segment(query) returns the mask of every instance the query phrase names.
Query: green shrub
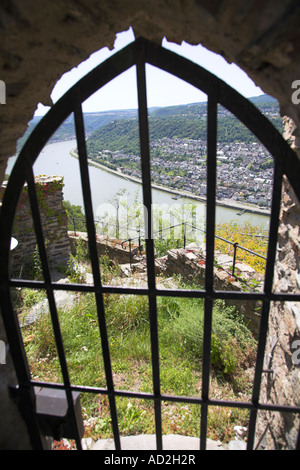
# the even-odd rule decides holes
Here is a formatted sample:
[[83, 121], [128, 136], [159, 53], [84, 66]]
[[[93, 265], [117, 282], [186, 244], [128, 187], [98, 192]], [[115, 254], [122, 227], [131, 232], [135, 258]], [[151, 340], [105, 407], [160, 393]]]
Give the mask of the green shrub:
[[[234, 372], [237, 367], [241, 365], [242, 360], [247, 353], [255, 347], [255, 342], [251, 333], [243, 322], [243, 319], [236, 313], [234, 308], [226, 307], [224, 301], [216, 301], [214, 306], [212, 324], [211, 353], [211, 362], [215, 369], [227, 374]], [[177, 337], [182, 343], [186, 351], [190, 354], [192, 359], [198, 361], [202, 359], [203, 355], [204, 314], [204, 299], [177, 299], [177, 303], [176, 307], [177, 315], [170, 324], [170, 327]], [[166, 313], [167, 308], [164, 306]]]
[[147, 298], [143, 296], [121, 295], [105, 295], [106, 314], [107, 322], [109, 330], [116, 333], [118, 331], [123, 334], [134, 329], [139, 329], [143, 325], [149, 323], [149, 310]]

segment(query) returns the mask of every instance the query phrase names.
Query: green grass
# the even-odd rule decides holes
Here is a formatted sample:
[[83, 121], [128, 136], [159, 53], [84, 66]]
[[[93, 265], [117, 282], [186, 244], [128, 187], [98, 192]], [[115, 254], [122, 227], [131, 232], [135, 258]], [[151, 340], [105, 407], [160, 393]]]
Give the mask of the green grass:
[[[161, 392], [165, 394], [201, 397], [202, 375], [204, 299], [157, 297], [157, 315], [159, 338]], [[105, 308], [108, 339], [115, 388], [149, 393], [153, 392], [151, 357], [150, 327], [148, 298], [144, 296], [105, 294], [103, 300]], [[219, 301], [214, 304], [212, 329], [210, 396], [214, 398], [231, 399], [248, 399], [251, 392], [251, 380], [245, 372], [253, 363], [257, 346], [251, 334], [235, 311]], [[79, 294], [75, 307], [70, 310], [58, 312], [62, 337], [72, 384], [106, 387], [105, 372], [102, 355], [102, 348], [94, 294]], [[44, 314], [33, 325], [21, 328], [33, 378], [53, 382], [62, 382], [61, 374], [50, 317]], [[153, 400], [117, 398], [117, 403], [120, 432], [124, 435], [155, 432]], [[162, 417], [163, 433], [176, 433], [199, 436], [200, 406], [168, 401], [162, 403]], [[86, 437], [102, 438], [112, 436], [108, 398], [103, 394], [82, 394], [81, 401], [84, 413]], [[209, 409], [209, 437], [226, 441], [234, 437], [233, 425], [247, 425], [248, 413], [244, 410], [218, 408]]]

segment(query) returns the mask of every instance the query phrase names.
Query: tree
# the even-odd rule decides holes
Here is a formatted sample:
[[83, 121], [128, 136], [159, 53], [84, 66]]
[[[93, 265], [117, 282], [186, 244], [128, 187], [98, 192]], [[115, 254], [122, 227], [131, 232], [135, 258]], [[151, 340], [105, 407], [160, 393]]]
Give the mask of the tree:
[[86, 231], [86, 222], [85, 215], [80, 205], [74, 205], [69, 202], [71, 201], [63, 201], [63, 207], [66, 211], [68, 216], [68, 230], [72, 230], [77, 231], [75, 230], [87, 232]]
[[115, 219], [116, 227], [116, 238], [120, 238], [120, 232], [119, 213], [120, 207], [122, 203], [122, 198], [123, 198], [128, 195], [128, 191], [124, 188], [120, 188], [115, 195], [107, 199], [108, 203], [113, 205], [116, 209], [116, 221]]

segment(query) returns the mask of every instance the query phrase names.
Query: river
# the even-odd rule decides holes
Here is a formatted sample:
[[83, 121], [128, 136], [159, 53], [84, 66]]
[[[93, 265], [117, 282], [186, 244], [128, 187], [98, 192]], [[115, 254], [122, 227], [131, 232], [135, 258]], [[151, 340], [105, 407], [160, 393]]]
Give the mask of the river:
[[[83, 200], [79, 167], [79, 163], [77, 159], [71, 156], [70, 151], [76, 148], [76, 140], [53, 143], [46, 145], [38, 157], [34, 165], [34, 171], [35, 177], [42, 174], [57, 176], [55, 175], [64, 176], [64, 199], [69, 201], [73, 204], [83, 206]], [[135, 200], [142, 203], [142, 195], [141, 184], [125, 179], [93, 166], [89, 166], [89, 172], [92, 195], [92, 200], [95, 217], [100, 217], [103, 213], [103, 208], [107, 206], [109, 199], [114, 197], [118, 191], [124, 188], [127, 192], [126, 198], [128, 206], [132, 205]], [[240, 215], [241, 209], [233, 209], [220, 206], [217, 206], [216, 213], [216, 222], [219, 223], [233, 221], [239, 224], [247, 222], [263, 228], [267, 228], [269, 223], [269, 217], [265, 215], [255, 214], [247, 212]], [[186, 199], [174, 200], [174, 195], [153, 188], [152, 193], [152, 200], [155, 207], [170, 207], [174, 208], [179, 207], [184, 203], [185, 207], [189, 208], [188, 203], [196, 204], [197, 217], [204, 221], [205, 217], [205, 204]], [[10, 174], [17, 156], [9, 158], [6, 173]]]

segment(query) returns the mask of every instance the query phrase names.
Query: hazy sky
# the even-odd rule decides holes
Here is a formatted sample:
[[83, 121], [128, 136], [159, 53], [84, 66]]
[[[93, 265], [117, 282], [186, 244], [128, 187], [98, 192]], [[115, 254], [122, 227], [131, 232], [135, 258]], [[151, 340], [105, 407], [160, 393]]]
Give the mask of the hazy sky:
[[[179, 45], [169, 42], [164, 38], [162, 46], [175, 52], [187, 58], [200, 65], [219, 77], [246, 97], [258, 96], [264, 93], [238, 66], [229, 63], [219, 55], [212, 52], [200, 45], [192, 46], [186, 43]], [[147, 65], [147, 80], [148, 106], [165, 106], [197, 102], [206, 100], [206, 95], [190, 85], [167, 73], [159, 70], [153, 66]], [[137, 100], [135, 68], [132, 68], [115, 79], [89, 98], [83, 105], [83, 112], [91, 112], [121, 109], [137, 108]], [[113, 49], [104, 48], [92, 55], [78, 66], [62, 76], [53, 89], [51, 96], [54, 103], [74, 84], [91, 70], [135, 39], [131, 27], [129, 30], [118, 34]], [[49, 109], [39, 104], [36, 114], [44, 114]]]

